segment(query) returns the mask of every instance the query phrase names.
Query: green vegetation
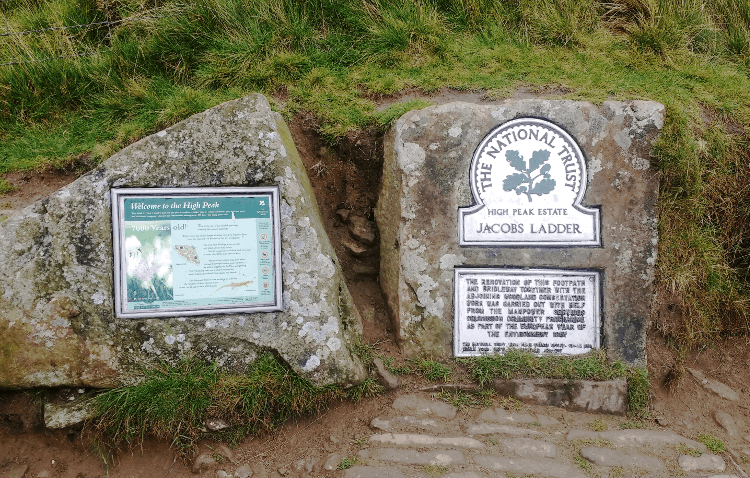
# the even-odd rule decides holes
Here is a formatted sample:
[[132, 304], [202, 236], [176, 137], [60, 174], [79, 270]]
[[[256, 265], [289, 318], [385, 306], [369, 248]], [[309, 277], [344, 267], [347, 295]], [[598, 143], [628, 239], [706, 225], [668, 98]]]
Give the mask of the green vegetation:
[[589, 428], [594, 431], [602, 431], [607, 430], [608, 427], [605, 421], [601, 419], [597, 419], [589, 423]]
[[458, 390], [450, 390], [444, 389], [434, 396], [454, 406], [463, 411], [469, 408], [488, 408], [494, 405], [494, 398], [496, 394], [494, 390], [482, 389], [476, 391]]
[[440, 476], [445, 474], [450, 471], [450, 467], [442, 465], [434, 464], [429, 465], [424, 465], [421, 470], [431, 476]]
[[444, 364], [431, 359], [414, 359], [409, 361], [414, 365], [414, 372], [418, 373], [431, 382], [434, 381], [442, 381], [444, 382], [448, 380], [453, 372], [453, 367], [450, 365]]
[[190, 359], [173, 366], [165, 364], [157, 368], [145, 370], [144, 380], [138, 385], [110, 390], [95, 397], [98, 415], [93, 425], [100, 437], [99, 446], [133, 445], [140, 442], [147, 436], [153, 436], [171, 441], [179, 452], [186, 453], [194, 449], [199, 439], [208, 433], [202, 430], [205, 418], [220, 418], [231, 424], [231, 428], [212, 434], [216, 438], [235, 443], [247, 435], [273, 431], [288, 418], [319, 413], [335, 400], [347, 398], [356, 400], [371, 393], [369, 381], [348, 390], [335, 386], [316, 387], [300, 377], [287, 366], [270, 354], [263, 354], [254, 362], [246, 375], [234, 375], [219, 371], [216, 366]]
[[687, 455], [695, 457], [701, 456], [702, 453], [698, 450], [681, 443], [674, 447], [678, 454], [683, 455]]
[[581, 469], [587, 474], [591, 474], [594, 469], [594, 465], [590, 462], [585, 459], [578, 453], [574, 457], [574, 461], [578, 466]]
[[698, 435], [697, 440], [702, 443], [707, 447], [708, 451], [715, 453], [722, 453], [726, 451], [725, 445], [720, 439], [716, 438], [710, 434], [706, 433], [702, 433]]
[[358, 462], [358, 458], [355, 456], [351, 457], [347, 457], [343, 458], [341, 462], [336, 469], [341, 470], [345, 470], [352, 467], [353, 466]]

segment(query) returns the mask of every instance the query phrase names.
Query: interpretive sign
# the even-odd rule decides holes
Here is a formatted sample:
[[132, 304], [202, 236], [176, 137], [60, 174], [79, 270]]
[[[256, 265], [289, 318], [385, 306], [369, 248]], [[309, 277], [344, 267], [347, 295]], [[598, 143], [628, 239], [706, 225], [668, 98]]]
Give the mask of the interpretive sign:
[[111, 189], [115, 269], [114, 274], [116, 316], [126, 318], [173, 316], [225, 313], [273, 311], [282, 310], [280, 252], [279, 192], [277, 187], [258, 188], [183, 188]]
[[530, 246], [601, 246], [600, 209], [581, 206], [587, 185], [586, 161], [576, 141], [562, 128], [547, 120], [530, 117], [522, 117], [507, 122], [495, 128], [484, 138], [475, 151], [470, 165], [470, 183], [475, 206], [459, 209], [459, 244], [463, 246], [485, 245]]
[[473, 356], [503, 352], [511, 348], [523, 348], [539, 354], [573, 355], [587, 352], [600, 346], [600, 315], [601, 311], [600, 272], [584, 270], [479, 268], [468, 268], [456, 267], [455, 271], [454, 326], [454, 355], [460, 357]]

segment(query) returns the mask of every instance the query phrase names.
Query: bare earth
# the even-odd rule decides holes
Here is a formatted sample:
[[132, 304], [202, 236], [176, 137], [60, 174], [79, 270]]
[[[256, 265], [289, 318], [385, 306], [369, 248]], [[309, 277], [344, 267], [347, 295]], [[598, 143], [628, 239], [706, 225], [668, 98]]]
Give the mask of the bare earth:
[[[371, 131], [350, 135], [335, 147], [326, 146], [317, 133], [314, 117], [302, 113], [290, 125], [298, 150], [306, 165], [329, 236], [339, 256], [351, 292], [362, 316], [366, 341], [402, 363], [377, 280], [379, 253], [362, 258], [355, 257], [342, 245], [350, 239], [349, 229], [336, 212], [342, 210], [372, 220], [379, 187], [382, 152], [381, 137]], [[676, 351], [653, 326], [646, 347], [652, 383], [652, 419], [646, 423], [654, 430], [672, 430], [681, 436], [694, 439], [706, 432], [722, 440], [735, 454], [722, 454], [729, 476], [750, 472], [750, 339], [743, 337], [728, 338], [687, 356], [683, 366], [702, 371], [707, 377], [728, 385], [740, 398], [735, 401], [722, 398], [703, 387], [696, 378], [679, 366]], [[429, 383], [414, 376], [405, 376], [398, 390], [356, 403], [338, 403], [323, 415], [287, 422], [274, 436], [249, 438], [225, 457], [213, 443], [202, 444], [201, 451], [218, 458], [200, 470], [206, 476], [238, 476], [251, 469], [254, 477], [281, 477], [280, 470], [290, 476], [334, 476], [337, 472], [322, 467], [332, 453], [346, 458], [360, 454], [360, 463], [377, 463], [382, 449], [368, 440], [374, 435], [384, 433], [369, 426], [374, 418], [397, 416], [391, 406], [398, 397], [410, 394]], [[193, 476], [192, 464], [179, 461], [168, 443], [148, 439], [138, 448], [117, 452], [107, 463], [81, 430], [47, 431], [32, 394], [24, 392], [0, 392], [0, 477], [168, 477]], [[20, 189], [0, 198], [0, 216], [9, 216], [76, 179], [73, 173], [48, 171], [39, 173], [13, 173], [5, 178]], [[589, 423], [601, 418], [608, 429], [616, 431], [625, 418], [569, 412], [551, 407], [528, 406], [508, 412], [556, 418], [560, 424], [537, 429], [544, 434], [536, 439], [559, 445], [561, 456], [571, 455], [563, 438], [570, 429], [591, 430]], [[443, 476], [448, 473], [492, 470], [471, 465], [472, 453], [463, 452], [467, 457], [466, 463], [444, 467], [412, 466], [406, 476]], [[478, 409], [467, 409], [441, 428], [443, 435], [455, 427], [460, 431], [477, 419]], [[438, 104], [457, 100], [483, 102], [481, 95], [444, 90], [430, 99]], [[725, 411], [736, 421], [737, 432], [732, 436], [713, 418], [717, 411]], [[686, 473], [673, 462], [676, 456], [665, 457], [666, 475], [706, 476], [717, 473]], [[377, 99], [382, 105], [424, 95], [408, 91], [398, 96]], [[628, 476], [611, 468], [595, 467], [590, 476]], [[659, 293], [653, 323], [664, 321], [662, 304], [669, 301]], [[474, 436], [494, 451], [502, 436], [495, 438]], [[306, 471], [300, 461], [316, 462], [311, 471]], [[428, 433], [408, 426], [404, 433]], [[60, 396], [76, 395], [77, 391], [60, 390]], [[642, 470], [640, 474], [662, 475], [655, 470]], [[537, 92], [517, 91], [516, 96], [522, 97]], [[430, 447], [411, 447], [406, 449], [425, 451]], [[371, 476], [389, 476], [382, 470]], [[494, 407], [500, 407], [501, 397], [497, 397]]]

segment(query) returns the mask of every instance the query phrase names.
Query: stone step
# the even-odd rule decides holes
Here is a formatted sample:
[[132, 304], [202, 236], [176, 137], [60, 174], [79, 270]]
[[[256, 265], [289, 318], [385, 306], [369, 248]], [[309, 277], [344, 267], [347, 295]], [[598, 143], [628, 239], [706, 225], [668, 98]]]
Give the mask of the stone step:
[[430, 432], [432, 434], [449, 434], [453, 435], [462, 433], [459, 424], [454, 421], [450, 421], [442, 419], [424, 418], [419, 418], [412, 416], [398, 416], [390, 418], [378, 417], [373, 419], [370, 424], [371, 428], [377, 430], [393, 432], [400, 431], [404, 432], [417, 430]]
[[430, 435], [418, 434], [409, 434], [386, 433], [372, 435], [369, 439], [369, 443], [377, 445], [381, 444], [386, 445], [411, 446], [432, 447], [453, 447], [483, 449], [486, 445], [473, 438], [460, 436], [450, 437], [438, 437]]
[[671, 431], [650, 430], [636, 429], [628, 429], [624, 430], [617, 430], [598, 432], [583, 430], [571, 430], [566, 435], [567, 440], [571, 441], [578, 440], [607, 440], [617, 447], [626, 446], [635, 446], [639, 447], [650, 446], [672, 446], [681, 444], [698, 450], [702, 452], [707, 452], [706, 446], [701, 443], [681, 436]]
[[588, 478], [584, 472], [579, 468], [559, 460], [540, 458], [533, 459], [529, 458], [510, 458], [488, 455], [477, 455], [472, 458], [475, 464], [488, 470], [496, 471], [504, 473], [523, 474], [535, 474], [551, 478]]

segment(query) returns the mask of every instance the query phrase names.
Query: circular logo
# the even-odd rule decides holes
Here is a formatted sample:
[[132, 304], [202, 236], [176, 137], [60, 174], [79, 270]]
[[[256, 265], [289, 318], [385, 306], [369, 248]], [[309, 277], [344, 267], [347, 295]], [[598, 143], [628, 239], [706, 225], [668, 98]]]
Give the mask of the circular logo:
[[262, 274], [266, 275], [269, 274], [270, 271], [268, 267], [263, 267], [261, 270]]
[[268, 237], [267, 234], [264, 233], [259, 236], [261, 241], [266, 241]]
[[270, 287], [270, 283], [266, 281], [262, 283], [262, 288], [264, 289], [268, 289]]
[[264, 258], [268, 258], [269, 255], [267, 251], [262, 251], [260, 255], [261, 255], [261, 258], [266, 259]]
[[471, 176], [475, 195], [482, 204], [500, 203], [524, 207], [547, 201], [574, 203], [582, 198], [586, 175], [586, 165], [582, 152], [571, 136], [563, 129], [551, 122], [536, 118], [519, 118], [505, 123], [492, 130], [479, 145], [473, 157]]

